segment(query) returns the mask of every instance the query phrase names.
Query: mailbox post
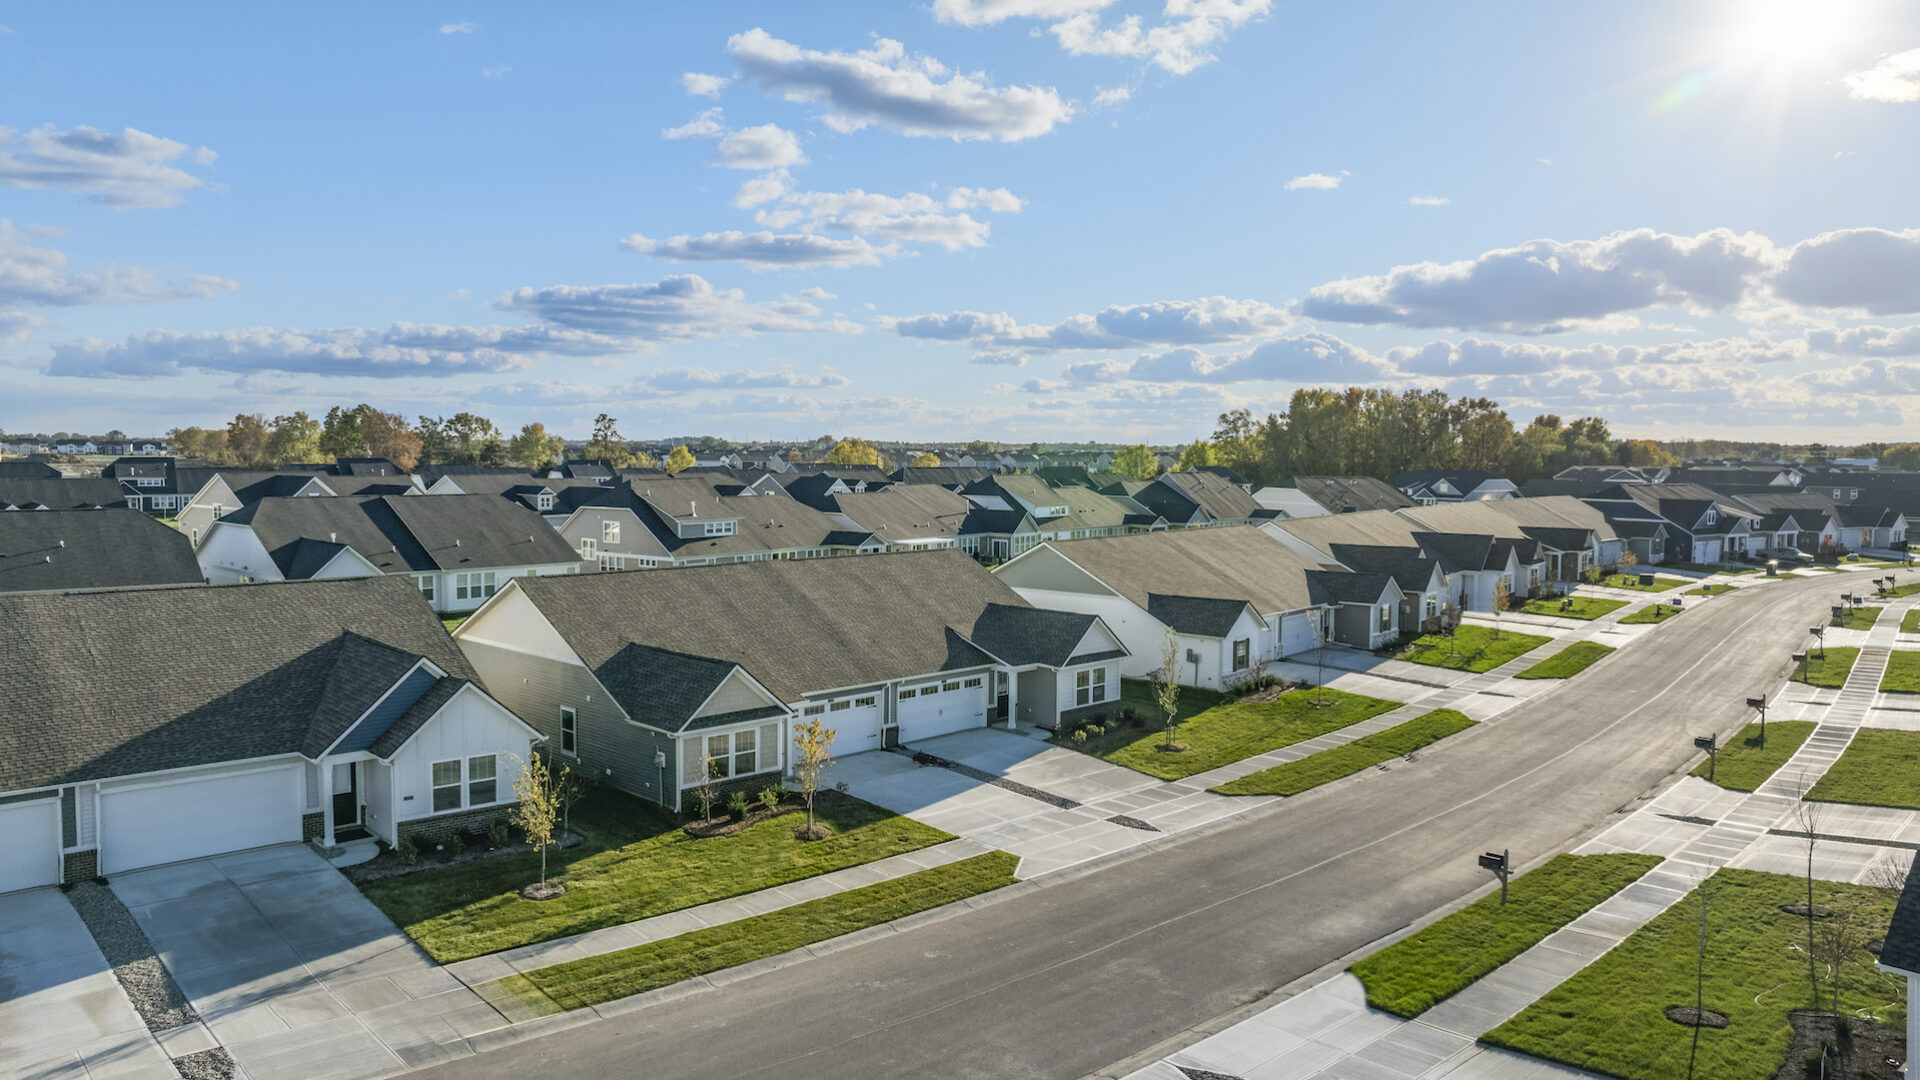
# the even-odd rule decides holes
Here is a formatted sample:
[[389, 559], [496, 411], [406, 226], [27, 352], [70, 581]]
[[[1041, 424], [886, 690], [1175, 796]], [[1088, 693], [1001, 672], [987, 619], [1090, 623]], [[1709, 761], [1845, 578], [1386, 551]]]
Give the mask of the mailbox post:
[[1791, 662], [1800, 668], [1800, 679], [1804, 684], [1807, 680], [1807, 672], [1808, 652], [1791, 653]]
[[1693, 741], [1696, 748], [1706, 750], [1709, 756], [1709, 781], [1713, 783], [1717, 756], [1717, 734], [1700, 737], [1696, 737]]
[[1497, 875], [1501, 883], [1501, 905], [1506, 905], [1510, 866], [1508, 849], [1501, 852], [1485, 852], [1478, 857], [1478, 864], [1481, 868], [1489, 870]]
[[1760, 718], [1760, 746], [1765, 747], [1766, 731], [1766, 715], [1767, 703], [1766, 698], [1762, 696], [1757, 698], [1750, 697], [1746, 699], [1747, 707], [1758, 710]]
[[1824, 631], [1825, 627], [1813, 627], [1809, 631], [1816, 640], [1818, 652], [1821, 659], [1825, 659], [1824, 648]]

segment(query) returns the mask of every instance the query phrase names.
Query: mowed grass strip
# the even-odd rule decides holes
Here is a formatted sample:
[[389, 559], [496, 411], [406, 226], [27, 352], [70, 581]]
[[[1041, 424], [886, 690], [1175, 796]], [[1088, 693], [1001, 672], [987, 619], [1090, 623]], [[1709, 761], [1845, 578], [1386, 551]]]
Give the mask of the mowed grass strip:
[[1519, 679], [1565, 679], [1574, 676], [1615, 651], [1613, 647], [1594, 642], [1576, 642], [1550, 657], [1515, 675]]
[[1795, 667], [1790, 681], [1818, 687], [1836, 688], [1843, 687], [1858, 657], [1859, 648], [1844, 646], [1811, 650], [1806, 664], [1806, 673], [1804, 679], [1799, 666]]
[[1844, 615], [1840, 625], [1845, 629], [1866, 630], [1871, 629], [1884, 609], [1880, 607], [1863, 607], [1849, 609]]
[[552, 966], [499, 981], [496, 986], [539, 1013], [578, 1009], [622, 998], [804, 947], [1013, 884], [1017, 857], [996, 851], [760, 915], [627, 949]]
[[1903, 618], [1899, 632], [1913, 634], [1920, 633], [1920, 605], [1909, 610]]
[[[1606, 1075], [1641, 1080], [1685, 1080], [1695, 1029], [1666, 1019], [1665, 1007], [1692, 1006], [1695, 1001], [1701, 904], [1696, 890], [1504, 1024], [1481, 1037], [1484, 1043]], [[1728, 1017], [1726, 1029], [1699, 1028], [1699, 1058], [1691, 1075], [1698, 1080], [1756, 1080], [1778, 1074], [1793, 1043], [1789, 1011], [1808, 1008], [1811, 991], [1806, 953], [1807, 919], [1780, 911], [1781, 905], [1807, 902], [1807, 883], [1802, 877], [1723, 868], [1709, 880], [1703, 1007]], [[1887, 1017], [1904, 997], [1901, 981], [1873, 969], [1874, 957], [1861, 947], [1848, 958], [1839, 1001], [1843, 1015]], [[1893, 892], [1816, 880], [1813, 900], [1837, 911], [1859, 910], [1863, 942], [1883, 934], [1892, 914]], [[1828, 983], [1822, 982], [1821, 1009], [1827, 1008]]]
[[1619, 619], [1619, 624], [1631, 625], [1659, 624], [1681, 613], [1683, 609], [1656, 603]]
[[1412, 1019], [1517, 956], [1642, 876], [1661, 861], [1658, 856], [1624, 853], [1584, 855], [1563, 854], [1510, 882], [1508, 903], [1503, 907], [1497, 891], [1356, 963], [1348, 968], [1365, 986], [1369, 1006]]
[[[1627, 605], [1630, 601], [1592, 597], [1571, 597], [1528, 601], [1520, 610], [1530, 614], [1589, 621], [1599, 618]], [[1571, 606], [1565, 606], [1568, 600], [1572, 601]]]
[[1652, 584], [1642, 584], [1640, 574], [1617, 574], [1604, 577], [1598, 584], [1611, 588], [1650, 592], [1662, 592], [1690, 584], [1690, 579], [1659, 575], [1655, 575]]
[[[1175, 780], [1322, 735], [1400, 707], [1398, 702], [1328, 689], [1297, 689], [1269, 702], [1249, 702], [1190, 687], [1180, 690], [1181, 711], [1186, 715], [1175, 738], [1183, 750], [1164, 751], [1165, 734], [1157, 721], [1144, 730], [1124, 729], [1095, 738], [1085, 744], [1063, 743], [1113, 763], [1162, 779]], [[1121, 704], [1154, 721], [1163, 718], [1153, 700], [1153, 687], [1145, 682], [1124, 681]], [[1330, 705], [1316, 706], [1315, 700], [1329, 701]]]
[[362, 885], [362, 892], [441, 964], [601, 928], [766, 889], [954, 839], [950, 834], [850, 797], [824, 793], [816, 811], [835, 833], [824, 841], [804, 842], [791, 833], [805, 817], [789, 814], [763, 821], [732, 835], [697, 839], [687, 835], [673, 815], [636, 799], [602, 789], [573, 809], [571, 827], [585, 843], [549, 853], [549, 877], [566, 885], [566, 895], [539, 903], [519, 897], [519, 888], [538, 880], [539, 855], [523, 845], [521, 853], [383, 879]]
[[1494, 628], [1476, 624], [1461, 624], [1451, 641], [1439, 633], [1419, 637], [1394, 658], [1436, 667], [1475, 673], [1483, 673], [1508, 662], [1550, 641], [1549, 637], [1502, 630], [1496, 639]]
[[1418, 750], [1475, 725], [1475, 721], [1453, 709], [1436, 709], [1412, 720], [1304, 758], [1256, 772], [1210, 789], [1224, 795], [1294, 795]]
[[1723, 594], [1734, 590], [1734, 586], [1724, 583], [1710, 583], [1686, 591], [1683, 595], [1708, 597]]
[[1920, 809], [1920, 732], [1864, 728], [1858, 731], [1842, 755], [1813, 786], [1806, 796], [1810, 800], [1912, 809]]
[[[1920, 693], [1920, 651], [1906, 650], [1895, 650], [1890, 653], [1888, 664], [1879, 687], [1882, 691], [1904, 693]], [[1920, 609], [1917, 609], [1908, 616], [1920, 615]]]
[[[1796, 752], [1817, 725], [1813, 722], [1795, 721], [1777, 721], [1766, 725], [1764, 745], [1761, 740], [1761, 726], [1757, 723], [1749, 724], [1731, 741], [1718, 749], [1716, 764], [1712, 769], [1714, 784], [1727, 789], [1746, 792], [1753, 792]], [[1708, 777], [1710, 765], [1704, 760], [1691, 774], [1704, 779]]]

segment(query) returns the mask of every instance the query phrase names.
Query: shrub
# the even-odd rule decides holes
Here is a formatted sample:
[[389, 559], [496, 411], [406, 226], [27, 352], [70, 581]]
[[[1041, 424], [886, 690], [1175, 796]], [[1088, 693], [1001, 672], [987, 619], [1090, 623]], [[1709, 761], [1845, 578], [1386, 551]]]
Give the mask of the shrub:
[[748, 800], [744, 791], [736, 790], [730, 796], [727, 803], [729, 817], [736, 822], [744, 820], [748, 812]]
[[489, 844], [494, 847], [503, 847], [510, 841], [509, 825], [505, 820], [497, 820], [488, 829], [488, 836]]
[[457, 855], [464, 851], [466, 844], [465, 835], [459, 831], [455, 831], [446, 837], [442, 845], [445, 851], [450, 855]]
[[843, 795], [849, 793], [850, 789], [850, 785], [845, 781], [839, 781], [834, 786], [834, 790]]
[[782, 799], [783, 789], [777, 785], [768, 785], [759, 792], [759, 801], [763, 809], [770, 813], [778, 809]]
[[1130, 727], [1140, 727], [1144, 726], [1142, 718], [1138, 712], [1131, 707], [1121, 709], [1120, 718], [1121, 722]]
[[395, 855], [403, 865], [411, 866], [417, 862], [419, 853], [417, 846], [413, 839], [409, 838], [401, 841], [394, 849]]
[[1105, 729], [1103, 725], [1096, 723], [1086, 725], [1082, 730], [1091, 738], [1100, 736], [1105, 733]]
[[1088, 738], [1088, 731], [1085, 727], [1074, 730], [1071, 737], [1077, 743], [1084, 744]]

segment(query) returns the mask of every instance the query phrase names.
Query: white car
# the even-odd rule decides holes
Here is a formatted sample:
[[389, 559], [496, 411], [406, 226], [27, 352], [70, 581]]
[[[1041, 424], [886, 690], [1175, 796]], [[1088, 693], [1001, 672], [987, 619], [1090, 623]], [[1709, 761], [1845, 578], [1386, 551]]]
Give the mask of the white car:
[[1765, 548], [1758, 553], [1760, 558], [1770, 560], [1776, 560], [1782, 563], [1803, 564], [1810, 564], [1815, 561], [1813, 555], [1791, 548]]

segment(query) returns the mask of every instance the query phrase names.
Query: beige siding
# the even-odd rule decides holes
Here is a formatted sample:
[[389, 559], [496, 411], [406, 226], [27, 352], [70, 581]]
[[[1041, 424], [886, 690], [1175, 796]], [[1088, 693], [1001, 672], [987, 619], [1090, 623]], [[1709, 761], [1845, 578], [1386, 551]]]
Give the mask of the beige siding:
[[781, 705], [777, 699], [757, 688], [748, 677], [736, 669], [706, 703], [695, 714], [695, 718]]

